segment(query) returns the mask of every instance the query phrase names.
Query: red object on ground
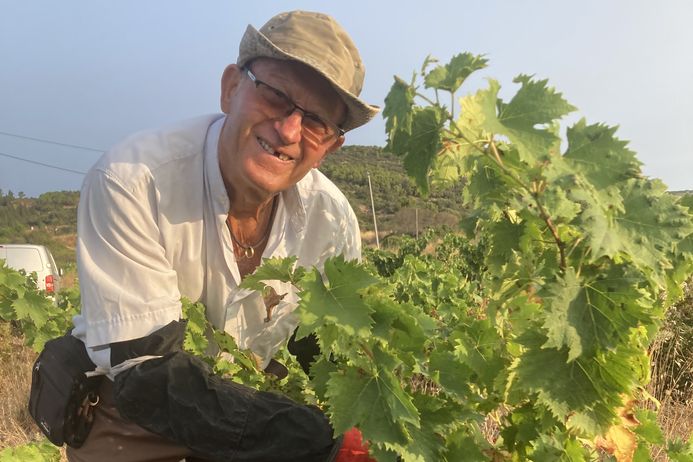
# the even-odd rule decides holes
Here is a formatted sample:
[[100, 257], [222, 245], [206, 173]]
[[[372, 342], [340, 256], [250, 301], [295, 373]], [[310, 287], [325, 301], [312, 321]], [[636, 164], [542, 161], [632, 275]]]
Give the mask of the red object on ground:
[[368, 442], [363, 442], [362, 433], [355, 427], [344, 433], [342, 445], [334, 462], [378, 462], [369, 457], [368, 446]]

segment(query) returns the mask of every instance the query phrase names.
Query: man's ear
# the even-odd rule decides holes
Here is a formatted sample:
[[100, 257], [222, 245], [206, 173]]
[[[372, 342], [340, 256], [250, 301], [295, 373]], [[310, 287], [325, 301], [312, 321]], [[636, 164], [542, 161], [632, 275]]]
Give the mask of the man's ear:
[[242, 78], [242, 72], [240, 67], [235, 64], [230, 64], [225, 69], [222, 75], [221, 84], [220, 106], [222, 111], [227, 114], [230, 110], [232, 97]]
[[313, 168], [318, 168], [326, 157], [331, 153], [335, 151], [340, 148], [343, 144], [345, 140], [345, 136], [343, 135], [337, 138], [326, 150], [324, 155], [318, 161], [313, 164]]

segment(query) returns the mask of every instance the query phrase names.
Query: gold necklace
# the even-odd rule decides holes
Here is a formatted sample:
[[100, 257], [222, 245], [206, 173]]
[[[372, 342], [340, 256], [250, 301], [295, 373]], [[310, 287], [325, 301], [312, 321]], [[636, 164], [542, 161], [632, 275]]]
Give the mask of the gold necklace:
[[276, 207], [277, 199], [276, 195], [273, 199], [272, 208], [270, 212], [267, 225], [263, 236], [255, 243], [250, 245], [242, 243], [239, 239], [237, 239], [233, 232], [231, 224], [227, 217], [227, 224], [232, 240], [240, 249], [241, 253], [238, 257], [243, 257], [247, 259], [252, 259], [255, 254], [255, 249], [259, 247], [262, 243], [266, 241], [269, 236], [272, 226], [272, 220]]

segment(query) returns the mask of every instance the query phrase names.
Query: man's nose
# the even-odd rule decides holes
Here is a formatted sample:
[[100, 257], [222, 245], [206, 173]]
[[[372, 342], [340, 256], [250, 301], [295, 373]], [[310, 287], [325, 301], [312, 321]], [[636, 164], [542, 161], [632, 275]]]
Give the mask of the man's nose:
[[284, 117], [279, 119], [275, 122], [275, 126], [283, 141], [289, 144], [297, 143], [301, 140], [303, 113], [299, 108], [295, 108], [291, 113]]

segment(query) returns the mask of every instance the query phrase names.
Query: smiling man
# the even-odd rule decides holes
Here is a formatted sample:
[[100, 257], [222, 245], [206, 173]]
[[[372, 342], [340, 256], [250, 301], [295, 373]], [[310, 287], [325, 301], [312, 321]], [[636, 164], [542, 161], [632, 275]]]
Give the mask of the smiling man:
[[351, 38], [332, 18], [324, 14], [297, 11], [276, 15], [259, 30], [249, 26], [240, 44], [238, 61], [224, 69], [220, 101], [223, 114], [194, 119], [168, 128], [136, 134], [115, 147], [97, 162], [84, 181], [78, 215], [78, 264], [83, 310], [76, 318], [73, 335], [83, 341], [97, 371], [106, 375], [95, 410], [94, 426], [82, 447], [68, 449], [69, 461], [143, 461], [215, 460], [276, 461], [369, 460], [356, 429], [343, 438], [334, 434], [322, 413], [275, 395], [258, 393], [212, 376], [198, 360], [180, 351], [182, 330], [180, 297], [205, 303], [210, 323], [234, 336], [240, 348], [252, 350], [263, 369], [296, 329], [297, 319], [291, 314], [299, 301], [291, 286], [278, 282], [271, 283], [277, 294], [286, 294], [269, 315], [261, 294], [239, 289], [240, 281], [260, 264], [262, 258], [296, 256], [300, 265], [322, 267], [326, 258], [342, 254], [348, 259], [360, 259], [360, 234], [355, 216], [343, 194], [316, 169], [324, 158], [342, 145], [346, 132], [369, 121], [379, 109], [359, 99], [365, 70]]

